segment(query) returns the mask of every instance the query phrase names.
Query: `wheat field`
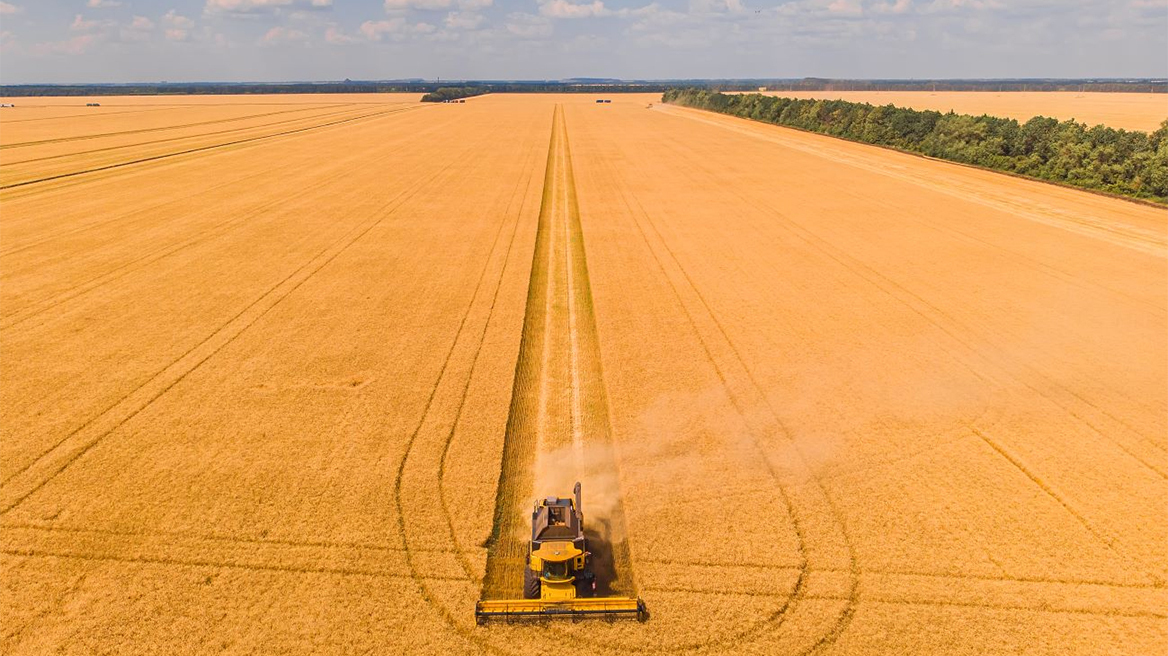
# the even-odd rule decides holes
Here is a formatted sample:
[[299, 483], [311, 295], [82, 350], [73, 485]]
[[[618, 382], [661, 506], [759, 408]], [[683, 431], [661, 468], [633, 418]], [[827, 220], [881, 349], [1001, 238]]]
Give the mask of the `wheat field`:
[[[1168, 213], [1163, 209], [657, 102], [659, 96], [514, 95], [474, 97], [463, 104], [419, 104], [415, 95], [104, 98], [90, 109], [77, 99], [23, 99], [0, 111], [0, 648], [4, 653], [867, 654], [1154, 654], [1168, 647]], [[516, 595], [531, 499], [568, 491], [581, 479], [586, 517], [607, 592], [642, 596], [652, 616], [645, 622], [475, 626], [475, 600]]]
[[1150, 132], [1159, 128], [1168, 117], [1168, 95], [1161, 93], [1043, 92], [866, 91], [786, 91], [771, 88], [764, 95], [793, 98], [835, 100], [904, 107], [979, 116], [984, 114], [1016, 119], [1022, 123], [1037, 115], [1066, 120], [1072, 119], [1090, 126], [1101, 124], [1115, 128]]

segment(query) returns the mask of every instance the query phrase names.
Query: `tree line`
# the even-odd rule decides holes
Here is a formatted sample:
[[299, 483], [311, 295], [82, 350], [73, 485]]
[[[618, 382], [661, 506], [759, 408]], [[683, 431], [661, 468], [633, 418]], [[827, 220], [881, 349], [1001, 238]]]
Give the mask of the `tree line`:
[[422, 96], [421, 102], [443, 102], [485, 94], [489, 89], [477, 86], [466, 86], [464, 87], [442, 87], [437, 89]]
[[986, 115], [976, 116], [843, 101], [773, 97], [756, 94], [731, 95], [700, 89], [674, 89], [663, 93], [665, 102], [781, 125], [1078, 187], [1168, 204], [1168, 118], [1155, 132], [1145, 133], [1038, 116], [1025, 122]]

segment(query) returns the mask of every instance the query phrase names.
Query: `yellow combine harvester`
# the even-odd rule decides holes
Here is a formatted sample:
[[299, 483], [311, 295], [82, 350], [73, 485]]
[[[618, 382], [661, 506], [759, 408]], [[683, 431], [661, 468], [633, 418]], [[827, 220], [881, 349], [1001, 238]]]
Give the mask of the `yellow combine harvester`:
[[581, 485], [577, 482], [574, 488], [574, 498], [549, 497], [535, 501], [532, 519], [532, 535], [524, 576], [524, 599], [510, 600], [483, 600], [476, 604], [476, 623], [483, 624], [492, 619], [524, 619], [558, 617], [599, 617], [613, 619], [626, 616], [642, 621], [648, 617], [643, 601], [638, 598], [620, 597], [591, 597], [596, 589], [595, 576], [590, 567], [590, 557], [583, 529], [583, 515], [581, 511]]

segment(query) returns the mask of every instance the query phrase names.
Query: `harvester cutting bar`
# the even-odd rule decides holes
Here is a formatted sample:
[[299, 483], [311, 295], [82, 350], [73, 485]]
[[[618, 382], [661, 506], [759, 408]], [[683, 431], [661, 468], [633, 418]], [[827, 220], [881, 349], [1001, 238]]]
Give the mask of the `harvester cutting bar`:
[[548, 618], [598, 618], [613, 619], [626, 618], [644, 621], [648, 617], [643, 601], [638, 598], [612, 597], [599, 597], [597, 598], [578, 598], [564, 601], [534, 600], [486, 600], [477, 602], [475, 611], [476, 621], [480, 625], [492, 620], [503, 620], [512, 621]]

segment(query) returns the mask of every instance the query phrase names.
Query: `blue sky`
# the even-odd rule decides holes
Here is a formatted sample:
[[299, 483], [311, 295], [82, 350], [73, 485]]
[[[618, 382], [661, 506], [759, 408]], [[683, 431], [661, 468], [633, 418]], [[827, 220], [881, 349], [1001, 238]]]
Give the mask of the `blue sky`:
[[1096, 76], [1168, 77], [1168, 0], [152, 0], [1, 0], [0, 5], [0, 83], [83, 82], [387, 79], [405, 77], [483, 79], [554, 79], [570, 77], [673, 78], [696, 77], [1073, 77]]

